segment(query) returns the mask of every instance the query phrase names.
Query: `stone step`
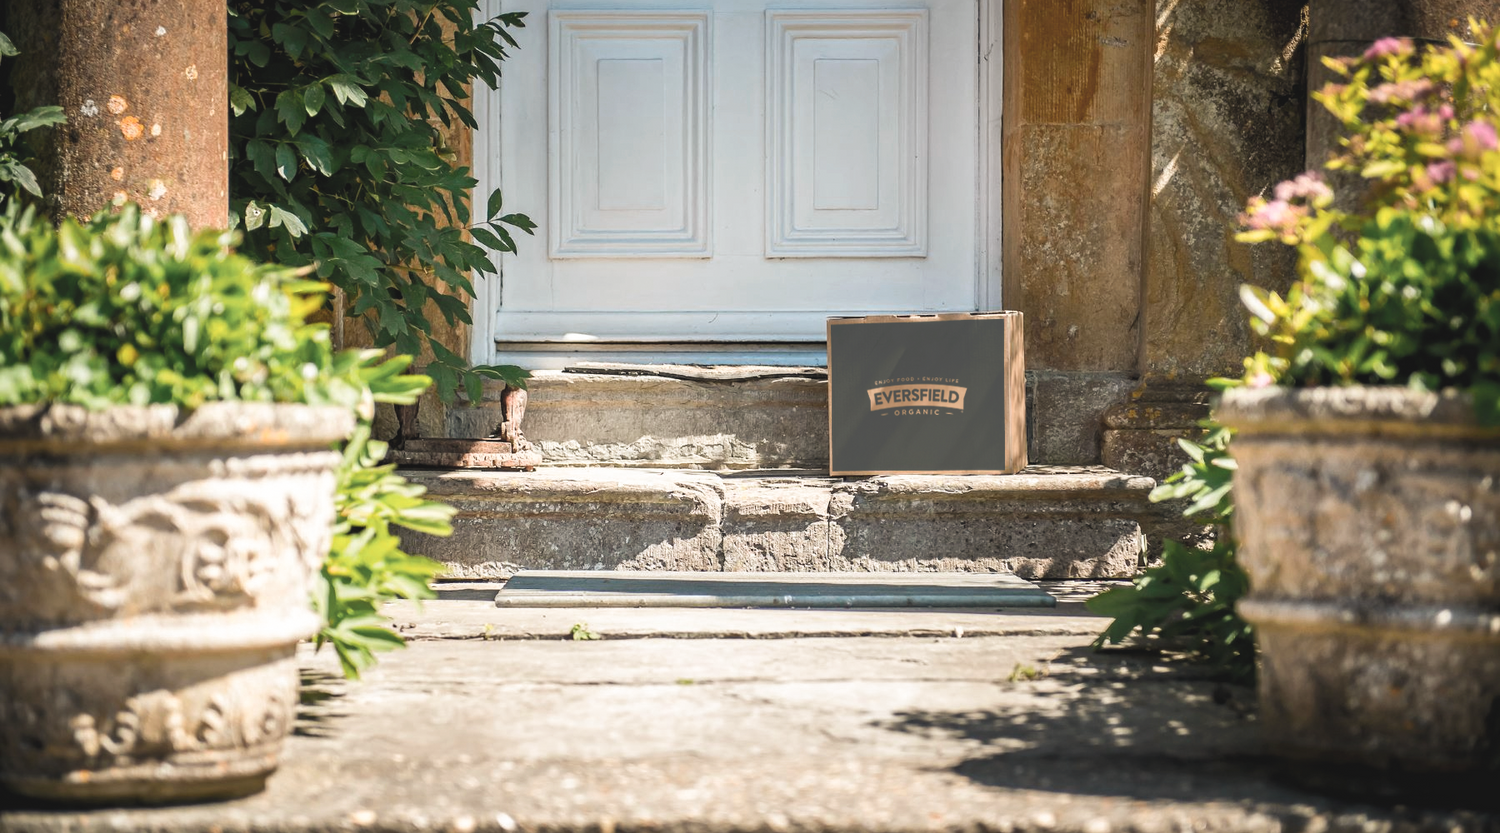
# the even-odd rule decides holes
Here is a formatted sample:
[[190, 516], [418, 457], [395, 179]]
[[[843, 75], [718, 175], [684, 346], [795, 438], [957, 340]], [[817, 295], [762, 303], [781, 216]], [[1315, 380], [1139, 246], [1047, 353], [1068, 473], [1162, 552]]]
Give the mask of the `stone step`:
[[[822, 368], [755, 366], [616, 365], [588, 364], [562, 371], [537, 371], [528, 384], [529, 400], [522, 430], [538, 448], [546, 465], [602, 465], [624, 467], [704, 469], [722, 471], [778, 469], [828, 470], [827, 372]], [[1028, 457], [1034, 464], [1083, 465], [1100, 463], [1101, 414], [1111, 406], [1126, 400], [1136, 381], [1108, 374], [1061, 374], [1039, 371], [1026, 374]], [[503, 385], [490, 384], [478, 404], [445, 409], [433, 399], [424, 400], [423, 436], [489, 438], [500, 422]]]
[[447, 564], [449, 577], [477, 579], [505, 578], [520, 570], [629, 570], [807, 572], [923, 571], [1008, 572], [1029, 579], [1127, 577], [1134, 574], [1145, 552], [1143, 528], [1159, 521], [1161, 512], [1146, 498], [1155, 481], [1099, 467], [1033, 467], [1011, 476], [899, 475], [849, 479], [785, 473], [732, 473], [612, 468], [542, 468], [534, 472], [410, 469], [403, 473], [458, 509], [451, 538], [405, 535], [406, 548]]
[[[522, 428], [548, 465], [603, 465], [629, 467], [729, 470], [794, 468], [827, 470], [828, 442], [826, 374], [818, 368], [643, 366], [643, 370], [596, 373], [538, 371], [528, 384], [529, 400]], [[443, 429], [448, 437], [486, 437], [500, 421], [500, 387], [490, 385], [479, 405], [449, 409]]]

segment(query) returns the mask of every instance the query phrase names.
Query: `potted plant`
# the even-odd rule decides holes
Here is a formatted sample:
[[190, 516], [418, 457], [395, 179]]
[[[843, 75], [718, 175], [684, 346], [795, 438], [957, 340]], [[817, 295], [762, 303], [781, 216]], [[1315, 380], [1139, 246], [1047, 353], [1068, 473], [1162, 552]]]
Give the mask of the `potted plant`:
[[1500, 147], [1500, 60], [1494, 28], [1475, 23], [1476, 46], [1456, 41], [1419, 52], [1410, 41], [1384, 38], [1358, 58], [1329, 62], [1342, 78], [1315, 96], [1345, 125], [1342, 151], [1326, 166], [1365, 186], [1363, 195], [1338, 201], [1319, 174], [1304, 174], [1249, 204], [1244, 241], [1280, 240], [1300, 250], [1299, 280], [1284, 297], [1247, 287], [1243, 297], [1270, 348], [1247, 359], [1244, 385], [1225, 394], [1217, 418], [1237, 432], [1229, 449], [1237, 462], [1235, 531], [1252, 589], [1238, 609], [1254, 625], [1261, 652], [1261, 722], [1273, 749], [1292, 757], [1351, 762], [1408, 772], [1488, 771], [1500, 763]]
[[67, 801], [174, 801], [238, 795], [258, 790], [273, 769], [299, 697], [295, 645], [320, 628], [309, 602], [313, 578], [328, 552], [333, 529], [336, 444], [354, 429], [356, 410], [373, 406], [364, 378], [371, 356], [333, 353], [327, 329], [304, 321], [321, 302], [322, 285], [232, 253], [232, 234], [191, 231], [180, 217], [154, 221], [129, 205], [116, 214], [54, 226], [30, 212], [0, 215], [0, 782], [16, 793]]

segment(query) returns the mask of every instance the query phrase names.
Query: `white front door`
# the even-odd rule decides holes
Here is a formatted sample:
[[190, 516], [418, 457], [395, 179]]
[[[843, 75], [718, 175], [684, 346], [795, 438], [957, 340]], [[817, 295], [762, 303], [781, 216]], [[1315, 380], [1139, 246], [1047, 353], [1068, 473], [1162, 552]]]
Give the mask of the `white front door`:
[[987, 268], [988, 200], [981, 71], [980, 9], [977, 0], [821, 0], [816, 4], [761, 0], [504, 0], [504, 11], [530, 11], [498, 93], [479, 103], [482, 128], [475, 150], [480, 196], [503, 186], [507, 210], [528, 213], [540, 227], [500, 263], [502, 278], [481, 291], [477, 340], [498, 343], [498, 356], [514, 360], [548, 346], [761, 344], [822, 342], [826, 317], [866, 313], [975, 310], [998, 300], [998, 275]]

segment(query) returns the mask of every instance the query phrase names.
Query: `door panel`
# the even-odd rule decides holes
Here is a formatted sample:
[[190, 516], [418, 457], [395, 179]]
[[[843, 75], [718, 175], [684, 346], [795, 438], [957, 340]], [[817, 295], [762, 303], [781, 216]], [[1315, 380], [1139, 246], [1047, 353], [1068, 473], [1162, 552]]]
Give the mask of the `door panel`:
[[866, 12], [814, 13], [768, 11], [768, 217], [767, 254], [776, 257], [893, 257], [926, 255], [927, 193], [927, 13], [923, 10], [875, 14]]
[[577, 0], [507, 0], [503, 9], [530, 11], [497, 96], [487, 102], [476, 152], [482, 190], [503, 184], [509, 209], [528, 213], [545, 227], [501, 261], [503, 279], [492, 321], [498, 341], [820, 341], [826, 315], [974, 310], [983, 268], [978, 208], [976, 0], [902, 0], [877, 7], [875, 0], [820, 0], [816, 8], [764, 0]]
[[708, 14], [624, 14], [552, 12], [550, 22], [549, 121], [558, 127], [550, 133], [551, 218], [549, 232], [552, 257], [705, 257], [709, 256], [707, 143], [708, 105], [707, 78]]

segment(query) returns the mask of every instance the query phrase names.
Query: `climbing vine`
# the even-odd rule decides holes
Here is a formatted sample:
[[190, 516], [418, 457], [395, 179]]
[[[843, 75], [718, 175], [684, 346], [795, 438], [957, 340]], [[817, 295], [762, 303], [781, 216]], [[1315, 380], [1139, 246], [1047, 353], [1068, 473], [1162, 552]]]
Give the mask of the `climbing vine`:
[[[0, 206], [17, 199], [42, 197], [42, 192], [35, 174], [30, 167], [30, 150], [23, 142], [23, 134], [38, 128], [64, 123], [66, 119], [62, 108], [57, 106], [45, 106], [8, 116], [0, 111]], [[18, 55], [19, 51], [6, 34], [0, 31], [0, 61]]]
[[515, 252], [515, 229], [530, 234], [536, 226], [523, 214], [505, 212], [499, 190], [488, 196], [482, 215], [474, 216], [467, 197], [476, 182], [447, 143], [445, 130], [477, 127], [466, 94], [475, 83], [496, 86], [507, 51], [517, 45], [509, 30], [524, 26], [524, 13], [509, 13], [477, 23], [477, 0], [230, 0], [231, 222], [244, 227], [246, 252], [291, 266], [306, 266], [343, 291], [347, 314], [363, 322], [377, 346], [416, 356], [429, 347], [433, 359], [426, 367], [444, 401], [451, 401], [461, 384], [476, 402], [486, 377], [524, 386], [525, 370], [507, 366], [469, 367], [465, 359], [433, 337], [433, 310], [450, 326], [472, 323], [466, 301], [473, 292], [470, 276], [495, 272], [488, 250]]

